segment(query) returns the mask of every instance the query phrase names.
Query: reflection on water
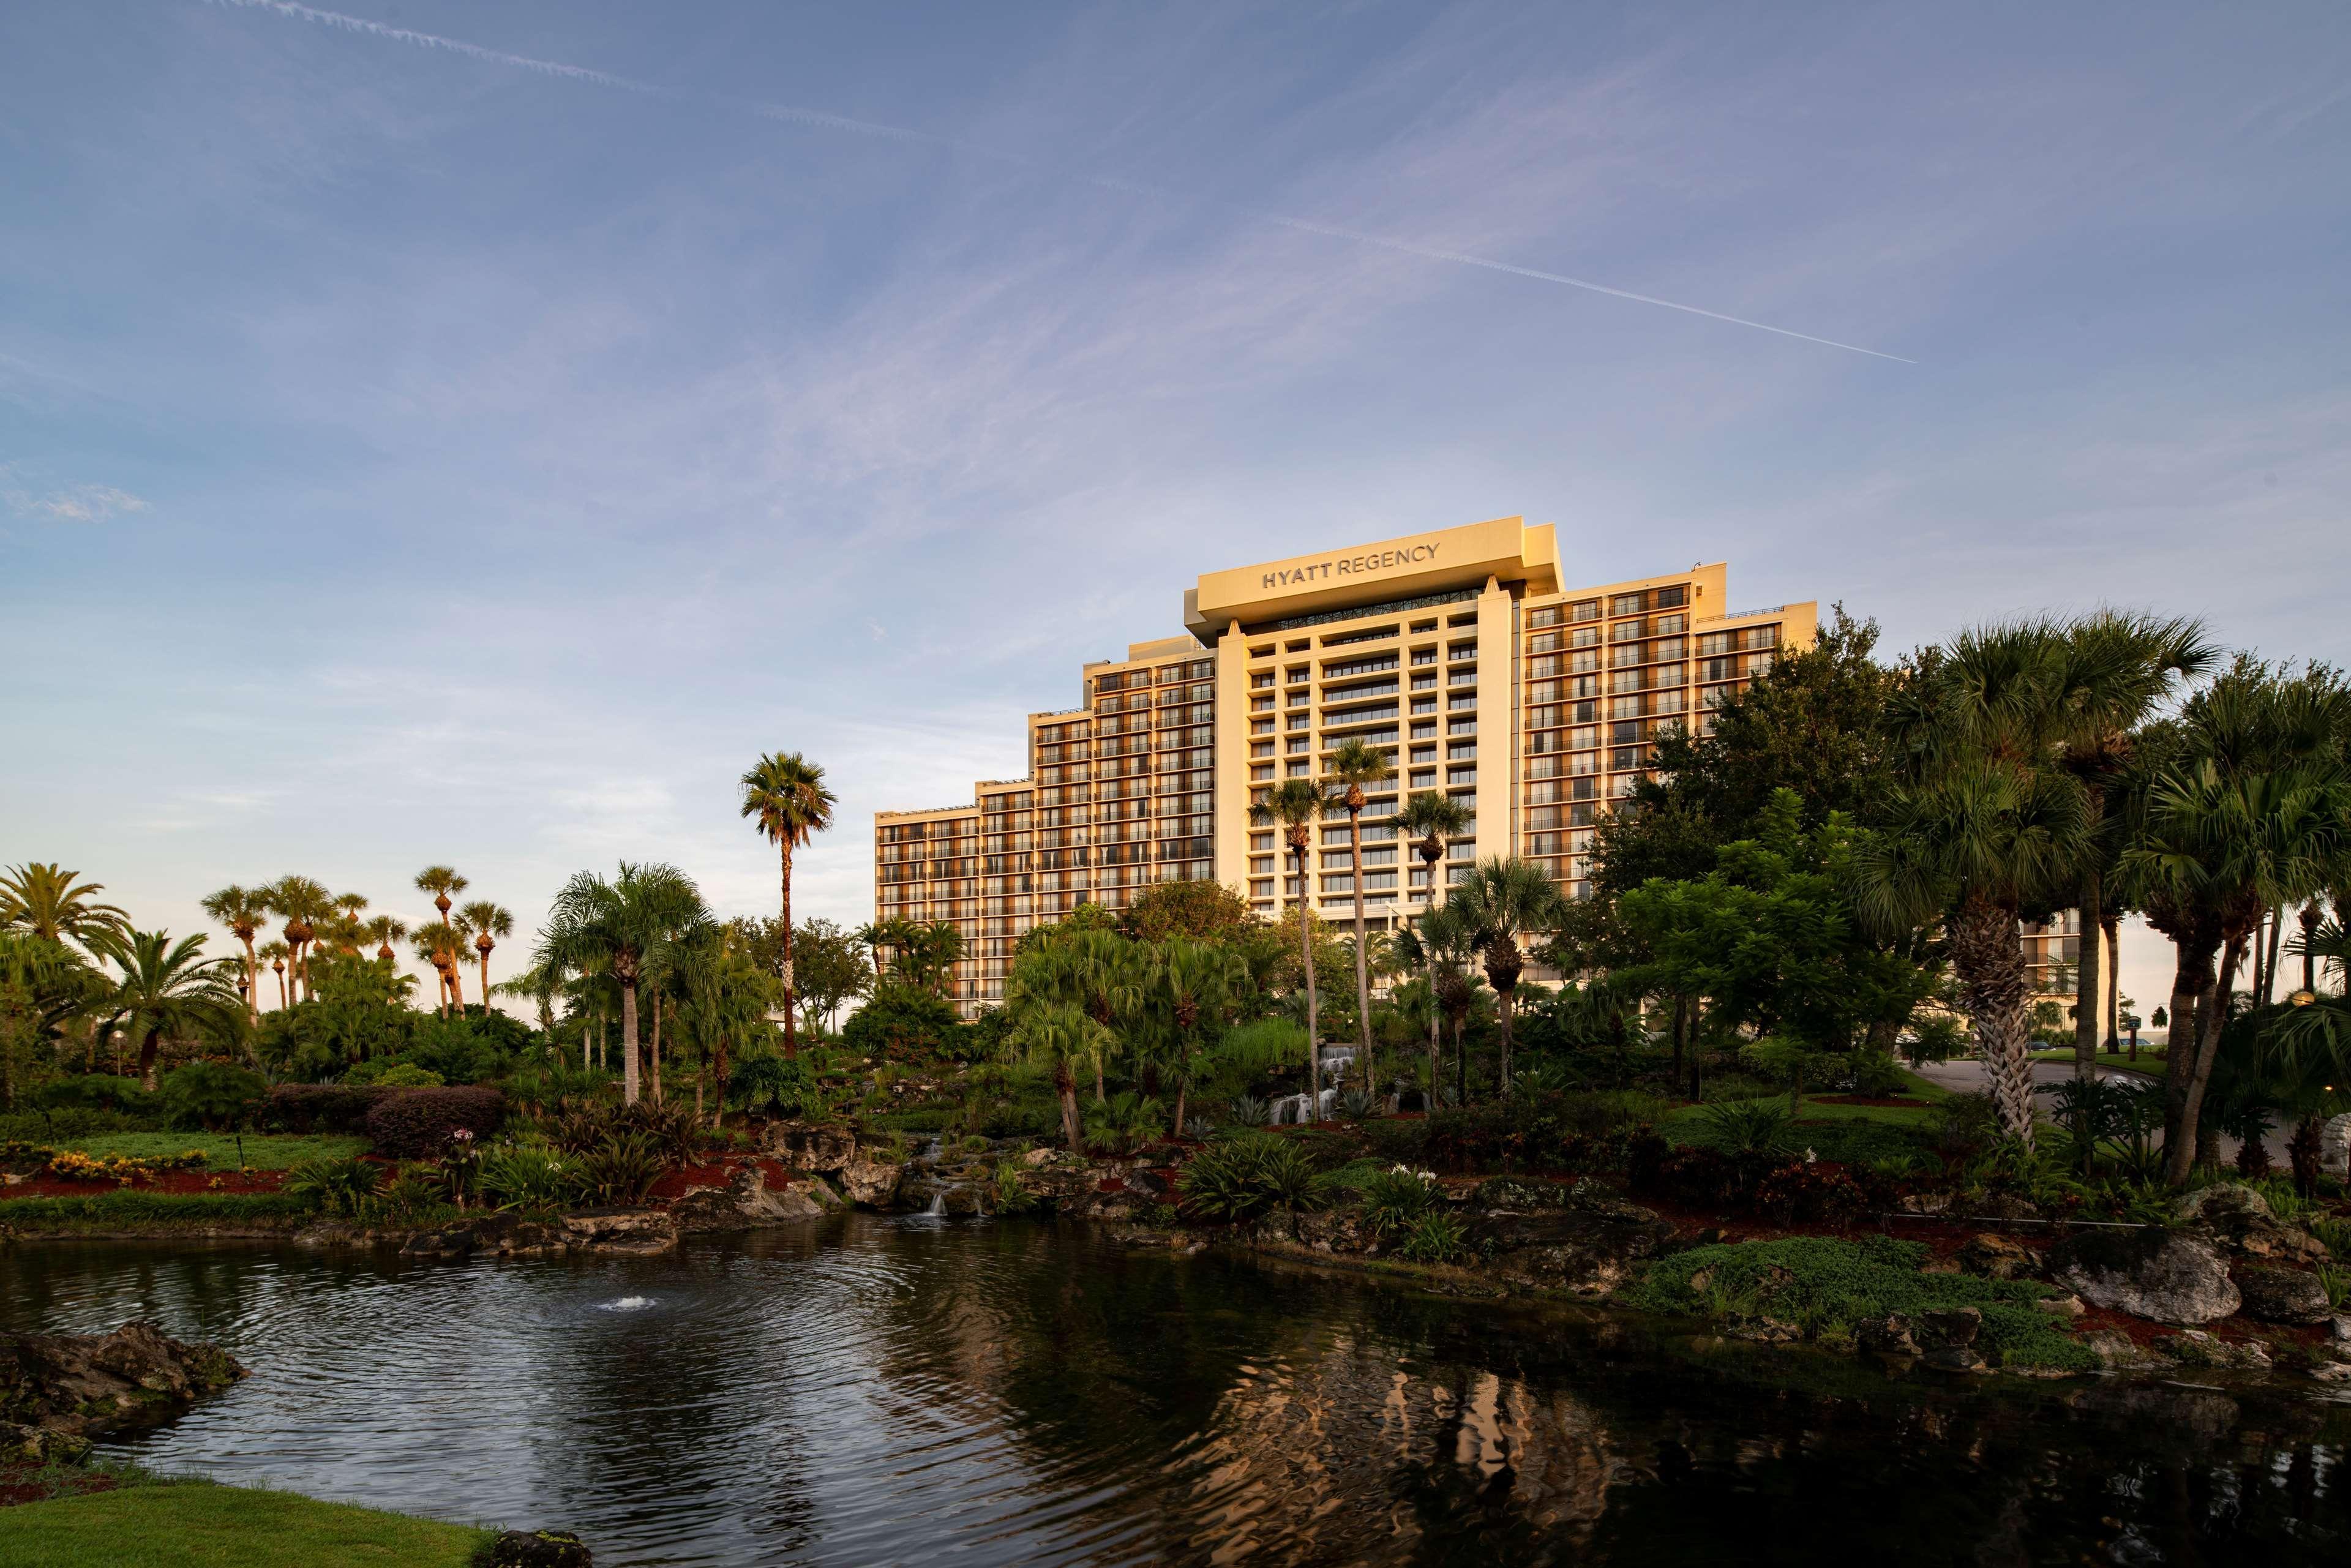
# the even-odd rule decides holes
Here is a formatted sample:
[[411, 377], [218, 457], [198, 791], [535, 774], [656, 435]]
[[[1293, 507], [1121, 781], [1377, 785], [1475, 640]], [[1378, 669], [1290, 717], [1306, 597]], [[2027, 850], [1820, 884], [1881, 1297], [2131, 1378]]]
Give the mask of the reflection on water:
[[603, 1564], [833, 1563], [1804, 1563], [2337, 1562], [2351, 1539], [2351, 1480], [2338, 1472], [2351, 1423], [2335, 1407], [2179, 1386], [1887, 1384], [1846, 1363], [1661, 1339], [1592, 1314], [1504, 1312], [1287, 1269], [1119, 1252], [1066, 1228], [862, 1218], [653, 1259], [454, 1264], [324, 1257], [288, 1249], [57, 1244], [0, 1253], [0, 1323], [87, 1332], [147, 1314], [181, 1337], [218, 1339], [256, 1369], [237, 1389], [120, 1449], [153, 1464], [460, 1519], [579, 1529]]

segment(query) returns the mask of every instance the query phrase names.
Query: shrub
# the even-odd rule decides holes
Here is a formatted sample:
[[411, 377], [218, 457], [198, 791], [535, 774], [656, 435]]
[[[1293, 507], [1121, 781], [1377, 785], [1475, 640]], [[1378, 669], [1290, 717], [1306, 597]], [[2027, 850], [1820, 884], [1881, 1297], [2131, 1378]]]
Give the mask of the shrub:
[[266, 1105], [270, 1085], [259, 1074], [225, 1063], [199, 1061], [183, 1066], [163, 1076], [158, 1097], [167, 1116], [175, 1126], [194, 1126], [214, 1132], [250, 1123]]
[[416, 1169], [403, 1169], [392, 1181], [382, 1186], [375, 1200], [376, 1207], [393, 1218], [412, 1219], [443, 1206], [444, 1191], [441, 1185]]
[[1952, 1163], [1965, 1163], [1999, 1140], [2002, 1134], [1998, 1111], [1988, 1093], [1954, 1094], [1936, 1103], [1929, 1112], [1929, 1126], [1938, 1153]]
[[372, 1081], [377, 1086], [388, 1088], [442, 1087], [446, 1081], [442, 1074], [411, 1061], [398, 1061], [383, 1068], [373, 1075]]
[[2337, 1261], [2351, 1261], [2351, 1222], [2329, 1218], [2318, 1218], [2311, 1220], [2306, 1227], [2312, 1235], [2326, 1246]]
[[2068, 1336], [2063, 1321], [2039, 1306], [2053, 1291], [2041, 1284], [1917, 1271], [1928, 1254], [1925, 1244], [1875, 1237], [1857, 1242], [1812, 1237], [1698, 1247], [1659, 1260], [1618, 1297], [1625, 1304], [1654, 1312], [1731, 1316], [1770, 1315], [1814, 1333], [1901, 1313], [1915, 1315], [1933, 1309], [1974, 1306], [1983, 1313], [1978, 1346], [2012, 1365], [2089, 1371], [2098, 1365], [2093, 1354]]
[[136, 1224], [217, 1224], [264, 1221], [295, 1221], [314, 1207], [311, 1198], [289, 1194], [172, 1194], [119, 1189], [89, 1197], [0, 1198], [0, 1225], [26, 1231], [70, 1232], [87, 1229], [108, 1230]]
[[393, 1158], [422, 1158], [437, 1153], [454, 1133], [462, 1129], [480, 1138], [496, 1134], [506, 1113], [504, 1096], [493, 1087], [445, 1087], [381, 1091], [366, 1116], [365, 1130], [379, 1153]]
[[879, 987], [842, 1029], [843, 1046], [858, 1056], [881, 1060], [888, 1057], [938, 1053], [958, 1036], [961, 1026], [954, 1006], [931, 989], [887, 981]]
[[755, 1112], [766, 1107], [780, 1116], [799, 1115], [818, 1092], [814, 1076], [801, 1061], [772, 1055], [749, 1057], [737, 1062], [726, 1083], [727, 1103]]
[[994, 1207], [997, 1213], [1003, 1215], [1019, 1215], [1034, 1208], [1038, 1201], [1029, 1191], [1022, 1169], [1008, 1162], [998, 1166], [994, 1181]]
[[1089, 1146], [1113, 1155], [1129, 1154], [1160, 1138], [1165, 1130], [1166, 1112], [1160, 1099], [1123, 1091], [1105, 1102], [1086, 1103], [1083, 1130]]
[[1432, 1173], [1416, 1173], [1399, 1165], [1388, 1170], [1374, 1173], [1362, 1181], [1357, 1188], [1364, 1197], [1364, 1228], [1383, 1240], [1413, 1228], [1421, 1218], [1441, 1208], [1444, 1199]]
[[1826, 1222], [1844, 1225], [1862, 1217], [1871, 1206], [1865, 1188], [1848, 1174], [1817, 1163], [1793, 1162], [1766, 1174], [1756, 1185], [1752, 1200], [1757, 1210], [1782, 1224]]
[[482, 1155], [476, 1179], [479, 1191], [490, 1203], [504, 1208], [554, 1207], [565, 1200], [579, 1164], [543, 1142], [536, 1141], [495, 1145]]
[[1908, 1087], [1907, 1078], [1896, 1060], [1889, 1053], [1865, 1051], [1854, 1052], [1851, 1066], [1851, 1088], [1855, 1094], [1868, 1098], [1892, 1097]]
[[1239, 1127], [1255, 1128], [1265, 1127], [1270, 1124], [1271, 1111], [1268, 1102], [1254, 1096], [1244, 1094], [1233, 1099], [1228, 1107], [1228, 1118], [1231, 1124]]
[[1192, 1157], [1176, 1180], [1185, 1207], [1207, 1219], [1238, 1222], [1250, 1221], [1276, 1208], [1309, 1208], [1321, 1206], [1325, 1189], [1305, 1153], [1287, 1139], [1269, 1134], [1252, 1134], [1222, 1140]]
[[1656, 1103], [1646, 1097], [1610, 1092], [1564, 1093], [1549, 1091], [1468, 1107], [1443, 1109], [1426, 1118], [1423, 1154], [1437, 1169], [1459, 1173], [1489, 1171], [1599, 1171], [1623, 1168], [1633, 1139]]
[[1362, 1131], [1374, 1156], [1385, 1164], [1406, 1164], [1418, 1167], [1423, 1162], [1427, 1128], [1425, 1121], [1420, 1119], [1379, 1119], [1365, 1124]]
[[68, 1074], [43, 1086], [34, 1099], [41, 1108], [53, 1111], [68, 1110], [109, 1111], [141, 1119], [141, 1125], [150, 1125], [159, 1111], [158, 1097], [146, 1092], [135, 1079], [107, 1074]]
[[1728, 1154], [1779, 1153], [1790, 1145], [1792, 1118], [1783, 1103], [1777, 1101], [1749, 1100], [1719, 1102], [1706, 1105], [1700, 1113], [1710, 1146]]
[[289, 1168], [283, 1190], [291, 1197], [307, 1199], [327, 1213], [355, 1218], [364, 1211], [376, 1190], [380, 1176], [379, 1166], [356, 1157], [343, 1159], [318, 1158], [298, 1162]]
[[1379, 1101], [1368, 1091], [1359, 1088], [1349, 1088], [1342, 1091], [1337, 1101], [1337, 1113], [1342, 1119], [1357, 1122], [1368, 1121], [1378, 1113]]
[[271, 1088], [263, 1114], [267, 1123], [284, 1131], [298, 1133], [365, 1134], [368, 1116], [376, 1103], [394, 1092], [372, 1087], [339, 1084], [280, 1084]]
[[646, 1100], [621, 1108], [616, 1124], [619, 1128], [642, 1134], [650, 1139], [664, 1162], [673, 1165], [686, 1163], [692, 1158], [703, 1132], [689, 1105], [658, 1103]]
[[644, 1132], [620, 1131], [580, 1158], [571, 1188], [577, 1197], [597, 1205], [629, 1205], [641, 1202], [667, 1168], [656, 1141]]
[[1434, 1211], [1423, 1214], [1412, 1223], [1397, 1250], [1400, 1257], [1416, 1263], [1437, 1264], [1454, 1262], [1467, 1254], [1468, 1249], [1465, 1232], [1460, 1221], [1449, 1213]]

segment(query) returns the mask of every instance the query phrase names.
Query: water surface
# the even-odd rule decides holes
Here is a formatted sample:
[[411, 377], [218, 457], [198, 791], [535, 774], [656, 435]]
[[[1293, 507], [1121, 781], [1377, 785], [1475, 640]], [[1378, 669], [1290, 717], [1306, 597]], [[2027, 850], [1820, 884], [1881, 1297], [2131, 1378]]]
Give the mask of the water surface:
[[135, 1315], [230, 1347], [256, 1375], [166, 1427], [114, 1447], [150, 1464], [461, 1520], [578, 1529], [605, 1564], [1174, 1563], [2339, 1563], [2351, 1537], [2343, 1407], [2179, 1385], [1888, 1383], [1855, 1364], [1806, 1354], [1718, 1347], [1583, 1312], [1499, 1310], [1274, 1264], [1121, 1252], [1071, 1227], [862, 1217], [650, 1259], [423, 1263], [261, 1248], [51, 1243], [0, 1253], [0, 1323], [66, 1331], [104, 1330]]

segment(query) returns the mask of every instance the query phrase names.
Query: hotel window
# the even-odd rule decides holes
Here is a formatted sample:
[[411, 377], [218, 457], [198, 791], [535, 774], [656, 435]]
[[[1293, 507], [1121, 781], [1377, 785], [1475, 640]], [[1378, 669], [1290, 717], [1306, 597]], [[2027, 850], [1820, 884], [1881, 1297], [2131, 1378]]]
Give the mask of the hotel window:
[[1447, 711], [1456, 712], [1475, 709], [1477, 705], [1475, 692], [1452, 695], [1447, 701]]
[[1271, 717], [1251, 720], [1250, 730], [1251, 735], [1260, 735], [1270, 734], [1275, 727]]
[[1286, 727], [1293, 730], [1307, 728], [1312, 720], [1310, 713], [1293, 713], [1289, 716]]
[[1453, 662], [1474, 660], [1477, 656], [1477, 644], [1473, 642], [1452, 643], [1448, 649], [1448, 659]]
[[1658, 616], [1656, 622], [1656, 630], [1658, 634], [1678, 634], [1686, 630], [1687, 616], [1679, 614]]
[[1474, 717], [1454, 719], [1448, 722], [1447, 731], [1448, 736], [1473, 735], [1477, 733], [1477, 722]]
[[1774, 654], [1771, 653], [1763, 653], [1751, 655], [1748, 661], [1747, 674], [1751, 677], [1759, 677], [1766, 674], [1773, 667]]
[[1615, 596], [1611, 604], [1611, 614], [1620, 616], [1640, 613], [1646, 606], [1644, 594], [1637, 592]]
[[1476, 768], [1472, 767], [1450, 768], [1447, 773], [1447, 784], [1454, 786], [1476, 783]]
[[1411, 756], [1411, 761], [1416, 764], [1434, 761], [1436, 753], [1434, 746], [1418, 746], [1414, 747]]
[[1410, 711], [1414, 716], [1432, 715], [1437, 712], [1437, 703], [1434, 697], [1416, 697], [1411, 703]]
[[1525, 623], [1531, 628], [1550, 627], [1560, 623], [1562, 611], [1555, 606], [1530, 610]]
[[1252, 781], [1271, 780], [1274, 771], [1273, 768], [1269, 764], [1252, 767], [1250, 770], [1250, 778]]
[[1639, 639], [1645, 634], [1644, 623], [1638, 620], [1617, 622], [1611, 628], [1611, 642], [1620, 643]]
[[1598, 619], [1600, 612], [1600, 605], [1597, 600], [1574, 602], [1569, 609], [1568, 615], [1572, 622], [1584, 622]]
[[1416, 692], [1434, 690], [1438, 685], [1437, 675], [1433, 674], [1416, 675], [1412, 678], [1411, 688]]
[[1437, 732], [1434, 721], [1423, 723], [1415, 723], [1411, 728], [1411, 737], [1416, 740], [1433, 737]]
[[1436, 775], [1433, 770], [1415, 771], [1409, 779], [1409, 787], [1416, 790], [1433, 789], [1436, 783]]
[[1477, 755], [1477, 747], [1474, 742], [1447, 745], [1447, 754], [1448, 760], [1473, 760]]
[[1287, 776], [1290, 778], [1303, 778], [1309, 775], [1311, 765], [1306, 761], [1292, 761], [1287, 765]]
[[1288, 706], [1294, 708], [1305, 706], [1311, 703], [1311, 690], [1302, 688], [1288, 693]]
[[1307, 752], [1311, 747], [1311, 736], [1297, 736], [1288, 739], [1285, 748], [1288, 753], [1296, 754]]
[[1652, 658], [1660, 661], [1680, 660], [1684, 653], [1685, 641], [1680, 635], [1659, 639], [1653, 646]]
[[1295, 665], [1289, 668], [1287, 678], [1289, 684], [1294, 685], [1308, 681], [1311, 674], [1311, 665]]
[[1413, 649], [1410, 662], [1416, 665], [1434, 664], [1437, 662], [1437, 650], [1433, 646], [1426, 646]]
[[1668, 609], [1679, 607], [1687, 603], [1688, 589], [1687, 585], [1677, 585], [1656, 590], [1653, 600], [1653, 608]]
[[1253, 743], [1250, 751], [1251, 758], [1269, 758], [1273, 756], [1274, 747], [1270, 740]]

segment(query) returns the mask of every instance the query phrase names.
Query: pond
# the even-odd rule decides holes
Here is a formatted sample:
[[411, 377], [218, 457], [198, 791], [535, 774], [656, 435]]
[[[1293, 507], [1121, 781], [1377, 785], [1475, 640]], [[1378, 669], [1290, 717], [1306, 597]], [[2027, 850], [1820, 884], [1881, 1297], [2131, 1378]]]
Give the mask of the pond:
[[1503, 1309], [1244, 1258], [1123, 1252], [1075, 1227], [857, 1216], [803, 1232], [769, 1232], [658, 1259], [421, 1264], [260, 1247], [52, 1243], [0, 1252], [0, 1323], [86, 1333], [150, 1315], [177, 1336], [221, 1341], [255, 1370], [235, 1390], [113, 1451], [155, 1466], [457, 1519], [577, 1529], [604, 1565], [938, 1563], [1833, 1563], [1867, 1558], [1913, 1563], [2339, 1562], [2351, 1535], [2344, 1407], [2174, 1385], [1890, 1382], [1857, 1364], [1812, 1354], [1735, 1346], [1566, 1309]]

